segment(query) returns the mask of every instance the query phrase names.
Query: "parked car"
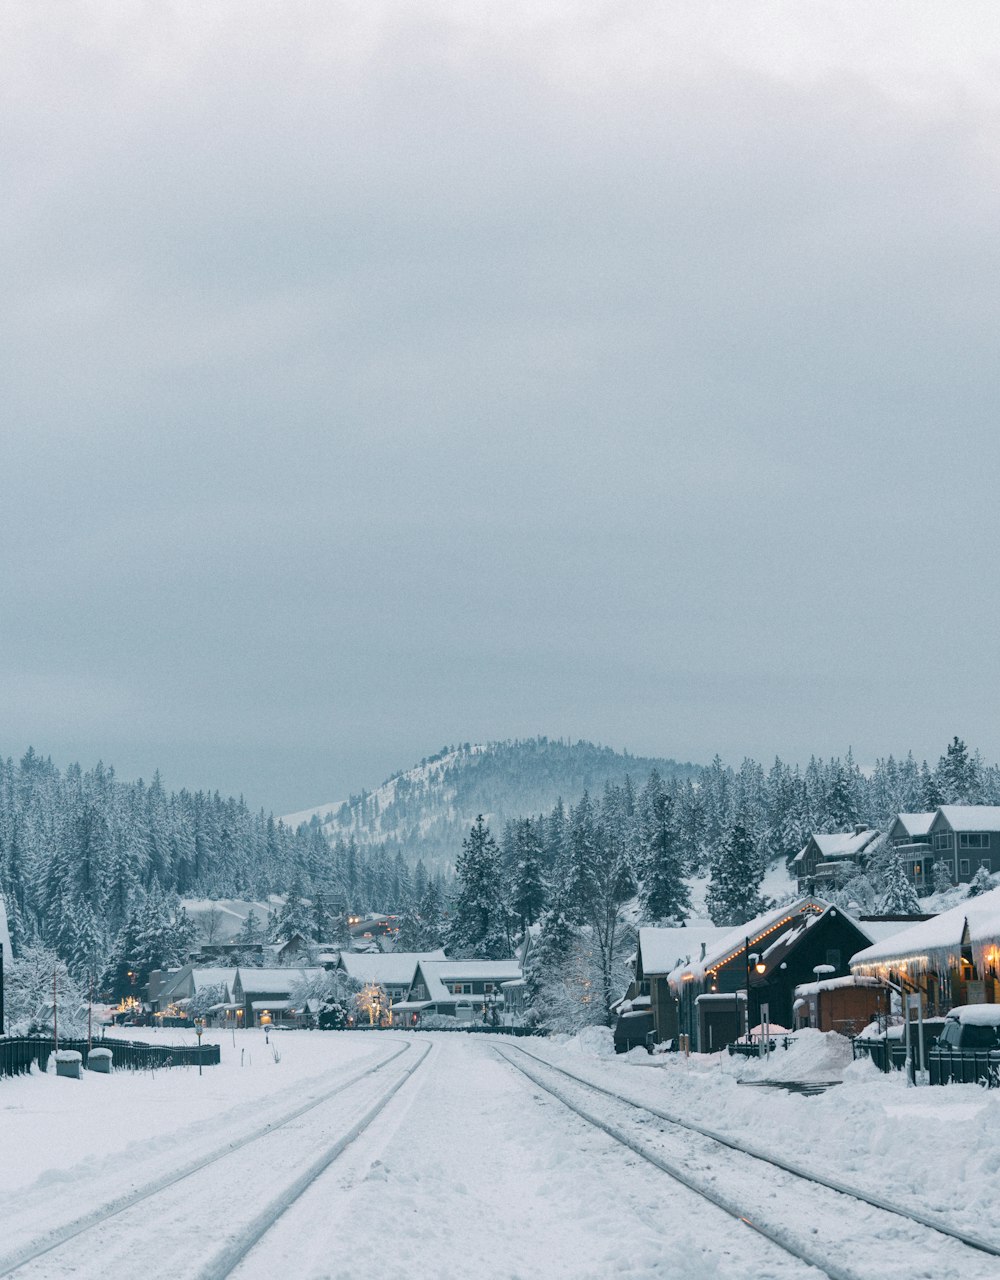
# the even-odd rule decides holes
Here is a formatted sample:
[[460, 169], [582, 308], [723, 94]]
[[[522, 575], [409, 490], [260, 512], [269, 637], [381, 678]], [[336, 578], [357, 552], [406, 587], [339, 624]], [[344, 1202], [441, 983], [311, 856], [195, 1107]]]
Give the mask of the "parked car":
[[928, 1057], [931, 1083], [961, 1082], [966, 1083], [978, 1082], [991, 1086], [1000, 1085], [1000, 1005], [979, 1004], [956, 1007], [947, 1014], [943, 1028]]

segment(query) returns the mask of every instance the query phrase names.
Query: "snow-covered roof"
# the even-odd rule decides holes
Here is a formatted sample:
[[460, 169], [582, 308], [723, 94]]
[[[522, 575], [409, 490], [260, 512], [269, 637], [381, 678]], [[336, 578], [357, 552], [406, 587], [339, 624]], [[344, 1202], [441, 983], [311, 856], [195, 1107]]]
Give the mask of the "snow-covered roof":
[[441, 949], [429, 952], [356, 953], [346, 952], [342, 954], [340, 963], [345, 972], [352, 978], [363, 983], [389, 984], [398, 986], [410, 984], [415, 974], [417, 965], [421, 960], [442, 962], [446, 960], [445, 952]]
[[986, 806], [982, 805], [968, 806], [947, 805], [939, 808], [936, 816], [941, 816], [954, 832], [1000, 831], [1000, 806]]
[[293, 1007], [290, 999], [278, 999], [270, 1000], [264, 999], [252, 1001], [250, 1006], [256, 1011], [269, 1010], [286, 1010]]
[[820, 898], [805, 897], [786, 905], [774, 908], [735, 928], [721, 931], [721, 937], [715, 939], [707, 949], [705, 957], [679, 966], [670, 973], [671, 981], [679, 981], [684, 973], [700, 979], [706, 971], [717, 968], [733, 955], [742, 953], [748, 938], [751, 948], [758, 946], [767, 935], [776, 933], [782, 927], [795, 923], [798, 917], [822, 914], [831, 905]]
[[928, 834], [937, 811], [923, 813], [898, 813], [894, 822], [898, 822], [911, 837], [923, 836]]
[[667, 974], [680, 965], [699, 958], [703, 943], [708, 951], [722, 938], [730, 932], [728, 927], [721, 927], [703, 921], [675, 927], [639, 927], [639, 953], [641, 957], [643, 977]]
[[430, 1001], [452, 1003], [463, 998], [448, 990], [445, 984], [451, 982], [491, 981], [498, 985], [503, 982], [523, 977], [519, 963], [515, 960], [498, 961], [464, 960], [453, 959], [440, 962], [418, 961], [418, 971], [422, 975]]
[[881, 980], [876, 977], [858, 974], [854, 974], [837, 978], [829, 978], [797, 985], [794, 990], [796, 997], [814, 995], [820, 992], [829, 991], [845, 988], [870, 987], [876, 988], [884, 986]]
[[990, 944], [1000, 944], [1000, 888], [981, 895], [963, 900], [954, 907], [928, 920], [914, 924], [858, 953], [851, 960], [852, 969], [864, 970], [871, 967], [898, 967], [898, 961], [905, 960], [920, 968], [925, 967], [931, 958], [942, 959], [949, 955], [958, 956], [965, 925], [968, 920], [970, 943], [981, 949]]
[[862, 852], [871, 844], [880, 838], [881, 833], [871, 829], [866, 829], [859, 832], [839, 833], [813, 833], [811, 837], [823, 858], [851, 858]]
[[239, 972], [244, 996], [257, 993], [265, 994], [278, 991], [289, 991], [297, 983], [319, 975], [323, 975], [326, 971], [321, 968], [275, 968], [267, 969], [241, 968]]

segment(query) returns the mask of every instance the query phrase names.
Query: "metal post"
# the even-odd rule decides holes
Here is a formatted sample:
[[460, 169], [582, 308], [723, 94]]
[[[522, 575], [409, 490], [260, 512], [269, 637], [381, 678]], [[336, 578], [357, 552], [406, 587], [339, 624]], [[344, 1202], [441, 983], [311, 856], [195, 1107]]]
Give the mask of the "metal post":
[[750, 1045], [750, 1031], [751, 1027], [750, 1016], [750, 970], [749, 947], [749, 937], [745, 936], [745, 966], [746, 988], [746, 1008], [745, 1015], [747, 1044]]
[[53, 969], [53, 1024], [54, 1052], [58, 1052], [58, 1034], [57, 1011], [57, 970]]
[[0, 940], [0, 1036], [5, 1035], [4, 991], [4, 945]]

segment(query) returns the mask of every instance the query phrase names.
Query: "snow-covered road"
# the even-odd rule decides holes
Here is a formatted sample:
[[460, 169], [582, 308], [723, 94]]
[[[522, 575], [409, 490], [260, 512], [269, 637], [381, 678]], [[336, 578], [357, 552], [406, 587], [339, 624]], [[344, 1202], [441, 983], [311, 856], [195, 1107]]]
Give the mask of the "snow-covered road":
[[[232, 1273], [242, 1277], [354, 1277], [380, 1269], [416, 1280], [457, 1277], [671, 1277], [677, 1280], [818, 1275], [580, 1118], [543, 1089], [546, 1067], [535, 1084], [514, 1068], [517, 1041], [458, 1034], [293, 1033], [273, 1037], [279, 1060], [256, 1031], [223, 1042], [223, 1063], [199, 1076], [190, 1070], [67, 1081], [41, 1076], [0, 1081], [0, 1131], [5, 1149], [0, 1271], [76, 1223], [88, 1229], [26, 1263], [16, 1274], [37, 1277], [156, 1276], [216, 1278], [226, 1274], [253, 1228], [269, 1227]], [[762, 1219], [799, 1229], [825, 1215], [830, 1258], [846, 1275], [985, 1278], [1000, 1274], [1000, 1262], [955, 1245], [922, 1256], [906, 1223], [887, 1224], [863, 1207], [827, 1208], [810, 1187], [748, 1168], [743, 1156], [723, 1160], [636, 1110], [569, 1083], [567, 1096], [634, 1138], [639, 1146], [677, 1161]], [[675, 1059], [656, 1070], [640, 1069], [650, 1058], [604, 1059], [537, 1039], [530, 1049], [607, 1087], [739, 1132], [764, 1127], [788, 1151], [810, 1123], [835, 1119], [835, 1096], [807, 1100], [743, 1089], [719, 1067], [712, 1073]], [[849, 1117], [870, 1094], [890, 1129], [907, 1110], [951, 1105], [956, 1118], [983, 1096], [980, 1090], [957, 1097], [954, 1090], [893, 1091], [886, 1107], [882, 1080], [852, 1089]], [[865, 1134], [830, 1137], [830, 1171], [844, 1173], [843, 1151], [863, 1147]], [[348, 1147], [342, 1141], [375, 1109], [382, 1108]]]

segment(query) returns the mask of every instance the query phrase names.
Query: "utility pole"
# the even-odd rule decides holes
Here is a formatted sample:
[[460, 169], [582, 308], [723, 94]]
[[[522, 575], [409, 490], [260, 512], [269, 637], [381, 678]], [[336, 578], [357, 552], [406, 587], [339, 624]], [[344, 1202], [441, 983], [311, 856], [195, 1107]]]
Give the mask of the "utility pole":
[[57, 969], [54, 968], [53, 973], [53, 1029], [54, 1051], [58, 1051], [58, 1032], [57, 1009]]

